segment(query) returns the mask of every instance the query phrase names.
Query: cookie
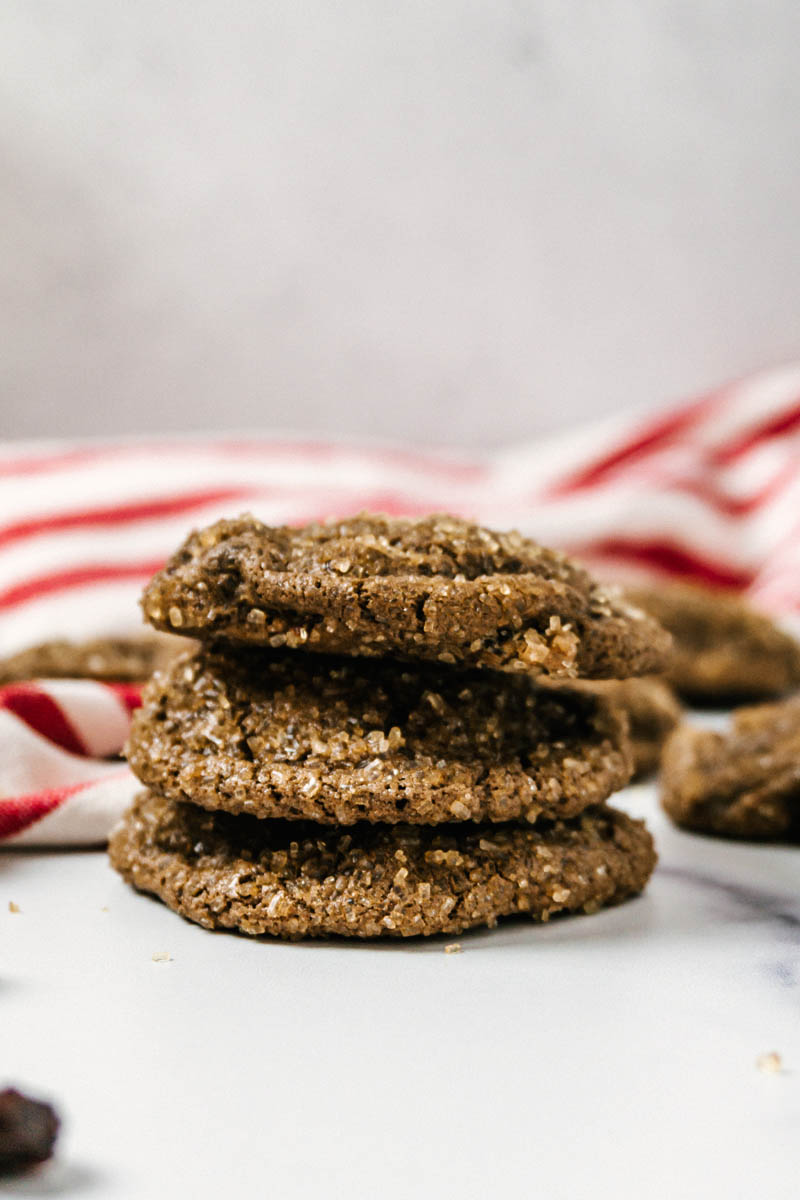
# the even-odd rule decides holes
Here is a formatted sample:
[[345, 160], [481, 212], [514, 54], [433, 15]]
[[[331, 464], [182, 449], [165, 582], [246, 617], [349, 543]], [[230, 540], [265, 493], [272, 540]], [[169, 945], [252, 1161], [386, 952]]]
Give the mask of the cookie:
[[609, 701], [594, 694], [541, 688], [531, 677], [372, 659], [359, 659], [225, 646], [225, 650], [201, 648], [152, 680], [134, 717], [127, 752], [129, 763], [143, 784], [169, 797], [234, 812], [345, 825], [361, 820], [432, 824], [459, 820], [494, 821], [571, 816], [603, 800], [629, 780], [632, 767], [624, 720]]
[[439, 515], [412, 522], [365, 514], [355, 518], [300, 528], [268, 527], [251, 516], [222, 521], [192, 535], [146, 589], [143, 599], [144, 616], [157, 628], [207, 639], [217, 636], [236, 641], [338, 654], [418, 659], [564, 677], [621, 677], [660, 670], [669, 641], [657, 625], [628, 603], [604, 591], [579, 566], [515, 532], [498, 534], [454, 517]]
[[663, 679], [653, 676], [611, 682], [604, 686], [608, 688], [613, 700], [628, 717], [634, 765], [634, 779], [641, 779], [657, 770], [659, 766], [664, 743], [681, 718], [682, 708], [670, 686]]
[[624, 714], [628, 723], [633, 760], [634, 780], [643, 778], [658, 769], [664, 743], [681, 718], [682, 708], [670, 686], [661, 677], [647, 676], [617, 681], [578, 681], [564, 686], [568, 688], [584, 689], [606, 698]]
[[80, 678], [118, 682], [139, 682], [145, 680], [156, 670], [166, 665], [186, 645], [175, 638], [160, 635], [149, 635], [140, 637], [118, 638], [101, 638], [80, 642], [57, 640], [41, 643], [0, 661], [0, 685], [36, 678]]
[[800, 696], [786, 701], [739, 710], [734, 715], [730, 730], [723, 733], [682, 725], [666, 743], [663, 760], [663, 807], [674, 821], [685, 828], [736, 838], [800, 841]]
[[796, 641], [776, 626], [767, 616], [756, 611], [737, 594], [682, 584], [661, 586], [657, 589], [628, 591], [628, 595], [659, 621], [673, 635], [673, 655], [667, 671], [667, 678], [679, 693], [688, 700], [699, 704], [724, 705], [746, 700], [777, 697], [800, 685], [800, 647]]
[[611, 808], [596, 807], [571, 822], [546, 823], [543, 827], [473, 825], [469, 823], [440, 827], [358, 824], [349, 830], [215, 813], [146, 793], [139, 796], [110, 840], [111, 863], [135, 888], [157, 894], [170, 908], [205, 927], [230, 929], [253, 935], [270, 934], [291, 939], [332, 935], [363, 937], [457, 934], [475, 926], [494, 925], [500, 917], [520, 913], [543, 921], [559, 911], [593, 911], [641, 891], [654, 867], [655, 855], [651, 839], [643, 824]]

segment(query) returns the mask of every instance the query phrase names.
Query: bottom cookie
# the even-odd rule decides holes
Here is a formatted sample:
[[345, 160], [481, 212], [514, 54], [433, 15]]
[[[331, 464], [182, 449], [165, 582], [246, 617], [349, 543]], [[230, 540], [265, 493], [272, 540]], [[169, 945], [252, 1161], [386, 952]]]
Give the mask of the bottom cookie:
[[666, 746], [663, 759], [663, 807], [676, 824], [692, 830], [734, 838], [800, 841], [800, 696], [787, 701], [744, 708], [735, 712], [730, 729], [723, 733], [683, 724], [673, 733]]
[[541, 921], [560, 911], [590, 911], [622, 901], [643, 888], [657, 861], [651, 838], [643, 824], [612, 808], [600, 805], [572, 820], [548, 822], [535, 826], [457, 824], [439, 827], [358, 824], [347, 829], [213, 812], [142, 792], [110, 839], [110, 862], [137, 889], [157, 894], [171, 909], [207, 928], [225, 928], [253, 935], [269, 934], [292, 939], [333, 935], [363, 937], [456, 934], [475, 926], [494, 925], [501, 916], [523, 913]]

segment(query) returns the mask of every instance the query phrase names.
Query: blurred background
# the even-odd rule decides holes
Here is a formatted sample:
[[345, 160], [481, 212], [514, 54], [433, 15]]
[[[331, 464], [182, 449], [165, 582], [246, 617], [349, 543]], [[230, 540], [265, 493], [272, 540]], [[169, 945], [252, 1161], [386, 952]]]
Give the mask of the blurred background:
[[653, 406], [798, 353], [800, 300], [797, 223], [800, 210], [800, 7], [791, 0], [456, 0], [331, 3], [327, 0], [73, 0], [3, 0], [0, 10], [0, 433], [7, 437], [229, 427], [367, 434], [469, 446], [499, 444], [621, 408]]

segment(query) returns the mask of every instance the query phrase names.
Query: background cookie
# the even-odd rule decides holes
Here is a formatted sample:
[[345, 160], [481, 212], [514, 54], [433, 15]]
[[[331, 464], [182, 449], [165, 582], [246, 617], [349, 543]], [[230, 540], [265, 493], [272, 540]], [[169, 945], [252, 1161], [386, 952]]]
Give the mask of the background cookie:
[[664, 585], [652, 590], [628, 590], [626, 594], [658, 620], [673, 636], [673, 654], [665, 674], [675, 689], [689, 701], [705, 704], [728, 704], [739, 700], [767, 698], [781, 695], [800, 685], [800, 647], [795, 640], [776, 626], [769, 617], [756, 611], [738, 595], [689, 585]]
[[169, 907], [203, 926], [295, 938], [333, 934], [360, 937], [458, 933], [475, 926], [492, 925], [502, 916], [523, 913], [542, 920], [559, 911], [588, 911], [620, 901], [642, 889], [656, 863], [652, 840], [642, 824], [608, 807], [591, 810], [575, 820], [541, 827], [459, 825], [442, 827], [358, 825], [347, 831], [209, 812], [147, 793], [138, 798], [109, 843], [112, 864], [134, 887], [157, 894]]
[[150, 634], [139, 637], [123, 638], [100, 638], [82, 642], [55, 640], [41, 643], [0, 661], [0, 685], [27, 679], [42, 678], [83, 678], [114, 682], [138, 682], [146, 680], [156, 670], [164, 666], [186, 647], [185, 643], [171, 636]]
[[603, 591], [580, 567], [515, 532], [498, 534], [453, 517], [437, 515], [415, 522], [365, 515], [353, 519], [295, 529], [267, 527], [249, 515], [193, 533], [144, 592], [143, 606], [146, 617], [156, 628], [208, 638], [217, 635], [240, 641], [342, 654], [404, 657], [561, 676], [620, 677], [660, 670], [668, 643], [666, 635], [637, 609]]
[[223, 652], [206, 648], [175, 662], [147, 686], [142, 707], [135, 713], [127, 752], [130, 764], [144, 784], [173, 799], [266, 817], [307, 818], [326, 823], [349, 824], [362, 819], [387, 822], [432, 823], [461, 820], [535, 820], [540, 816], [570, 816], [601, 801], [628, 781], [632, 769], [624, 721], [609, 701], [594, 694], [538, 687], [529, 677], [371, 659], [341, 658], [226, 646]]
[[731, 837], [800, 840], [800, 696], [784, 702], [744, 709], [734, 714], [731, 728], [725, 734], [683, 725], [668, 739], [663, 758], [663, 807], [676, 823], [687, 828]]

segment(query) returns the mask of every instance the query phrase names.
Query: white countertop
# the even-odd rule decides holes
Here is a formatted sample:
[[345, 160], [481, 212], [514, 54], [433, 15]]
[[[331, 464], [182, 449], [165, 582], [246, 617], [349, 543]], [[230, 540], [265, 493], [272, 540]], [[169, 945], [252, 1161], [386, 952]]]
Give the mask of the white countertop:
[[[489, 1197], [703, 1199], [797, 1196], [800, 1095], [800, 849], [732, 844], [679, 833], [656, 811], [654, 787], [624, 792], [621, 805], [652, 818], [662, 864], [645, 896], [613, 911], [536, 926], [518, 921], [461, 938], [462, 954], [444, 954], [445, 939], [414, 943], [289, 945], [208, 933], [125, 887], [100, 853], [0, 854], [0, 1079], [55, 1098], [66, 1123], [56, 1162], [30, 1180], [0, 1183], [0, 1196], [102, 1197], [106, 1200], [225, 1197]], [[783, 1057], [784, 1071], [771, 1075], [756, 1068], [758, 1055], [775, 1050]], [[157, 951], [169, 951], [171, 962], [153, 962]]]

